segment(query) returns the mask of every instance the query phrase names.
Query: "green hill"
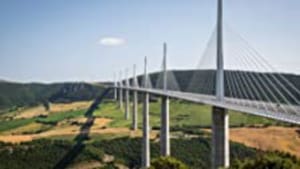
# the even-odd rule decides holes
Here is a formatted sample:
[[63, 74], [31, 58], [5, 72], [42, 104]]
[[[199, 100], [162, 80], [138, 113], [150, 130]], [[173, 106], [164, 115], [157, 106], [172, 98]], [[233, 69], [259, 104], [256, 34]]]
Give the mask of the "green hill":
[[[295, 74], [288, 74], [280, 73], [282, 74], [268, 73], [249, 72], [243, 71], [233, 71], [225, 70], [224, 75], [225, 95], [228, 96], [232, 95], [241, 98], [245, 98], [245, 93], [252, 93], [254, 98], [258, 100], [266, 100], [270, 99], [273, 101], [277, 101], [274, 97], [278, 98], [281, 102], [285, 102], [282, 98], [281, 94], [284, 95], [289, 102], [296, 104], [295, 99], [300, 100], [300, 80], [300, 76]], [[171, 71], [175, 78], [172, 80], [168, 80], [168, 83], [172, 83], [176, 82], [179, 89], [181, 91], [196, 93], [215, 94], [215, 88], [216, 70], [175, 70]], [[156, 72], [149, 75], [153, 87], [160, 86], [156, 83], [162, 83], [162, 81], [159, 81], [163, 73]], [[138, 77], [139, 84], [142, 84], [143, 76]], [[253, 87], [255, 87], [257, 91], [259, 88], [260, 96], [255, 93]], [[290, 93], [292, 93], [295, 98], [290, 97]], [[243, 91], [242, 95], [237, 89]], [[295, 91], [293, 87], [297, 89], [299, 91]], [[235, 81], [233, 85], [231, 80]], [[230, 86], [232, 87], [235, 89], [230, 89]], [[287, 90], [291, 92], [289, 93], [287, 92]], [[266, 93], [263, 95], [260, 93]]]
[[95, 98], [103, 91], [103, 87], [100, 85], [96, 85], [85, 83], [57, 83], [53, 84], [31, 83], [25, 84], [21, 83], [7, 82], [0, 82], [0, 110], [6, 109], [10, 109], [16, 107], [27, 106], [31, 106], [39, 104], [46, 101], [55, 102], [67, 102], [87, 100], [91, 100]]

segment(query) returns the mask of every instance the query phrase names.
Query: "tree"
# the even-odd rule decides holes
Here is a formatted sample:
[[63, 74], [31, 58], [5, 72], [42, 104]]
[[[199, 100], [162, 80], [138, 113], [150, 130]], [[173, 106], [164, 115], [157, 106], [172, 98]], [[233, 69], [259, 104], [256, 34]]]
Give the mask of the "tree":
[[299, 169], [300, 167], [300, 161], [296, 157], [291, 155], [287, 153], [277, 152], [268, 152], [268, 153], [261, 155], [260, 155], [254, 159], [248, 159], [241, 161], [235, 161], [233, 165], [229, 168], [232, 169], [254, 169], [252, 168], [259, 169]]
[[156, 159], [151, 162], [151, 166], [150, 169], [189, 169], [189, 167], [182, 162], [174, 158], [170, 157], [161, 157]]

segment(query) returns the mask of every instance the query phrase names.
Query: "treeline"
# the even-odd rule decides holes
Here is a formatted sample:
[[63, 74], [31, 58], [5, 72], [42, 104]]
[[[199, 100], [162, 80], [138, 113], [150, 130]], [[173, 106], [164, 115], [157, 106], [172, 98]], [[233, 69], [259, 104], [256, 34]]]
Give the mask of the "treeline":
[[[19, 145], [3, 143], [0, 143], [0, 168], [3, 169], [51, 169], [63, 159], [69, 152], [73, 150], [73, 143], [69, 141], [57, 140], [52, 141], [50, 140], [37, 140], [27, 143], [23, 143]], [[102, 150], [96, 148], [90, 145], [75, 153], [79, 154], [74, 154], [76, 157], [73, 162], [74, 163], [83, 161], [96, 160], [100, 161], [104, 154]]]
[[254, 158], [249, 158], [242, 160], [235, 160], [230, 168], [231, 169], [280, 169], [299, 169], [300, 167], [300, 161], [296, 156], [290, 155], [291, 154], [275, 151], [273, 152], [268, 152], [261, 154], [258, 155]]
[[[211, 142], [210, 138], [202, 138], [198, 138], [186, 139], [171, 139], [171, 155], [176, 158], [182, 161], [190, 167], [197, 169], [203, 169], [210, 168], [211, 164], [211, 159], [210, 155], [211, 151]], [[105, 153], [114, 155], [117, 160], [124, 161], [125, 165], [131, 168], [138, 168], [141, 164], [141, 142], [142, 144], [141, 138], [128, 138], [119, 138], [111, 140], [105, 140], [98, 142], [94, 142], [93, 146], [103, 150]], [[230, 154], [232, 159], [238, 159], [242, 160], [248, 157], [255, 157], [256, 153], [256, 150], [245, 146], [241, 144], [231, 143], [231, 150]], [[159, 152], [159, 143], [155, 142], [151, 142], [151, 159], [158, 158], [160, 153]]]
[[[94, 161], [98, 161], [109, 166], [115, 166], [115, 164], [122, 164], [131, 168], [138, 168], [141, 164], [141, 138], [130, 138], [125, 137], [109, 140], [102, 140], [83, 144], [80, 149], [74, 149], [75, 143], [70, 141], [48, 140], [36, 140], [32, 142], [24, 143], [19, 145], [3, 143], [0, 142], [0, 169], [23, 169], [52, 168], [62, 161], [67, 160], [68, 165], [73, 165], [81, 162]], [[300, 162], [298, 158], [287, 153], [277, 152], [265, 152], [253, 149], [237, 143], [231, 143], [231, 150], [230, 154], [231, 164], [231, 169], [266, 169], [271, 168], [292, 169], [296, 169], [300, 168]], [[202, 169], [211, 168], [211, 160], [210, 156], [211, 152], [211, 142], [210, 138], [203, 138], [179, 139], [171, 139], [171, 156], [185, 163], [189, 168]], [[151, 142], [151, 160], [159, 157], [159, 142]], [[108, 164], [105, 163], [105, 153], [114, 156], [114, 161]], [[73, 159], [66, 158], [68, 155], [72, 155]]]
[[90, 100], [95, 98], [103, 91], [103, 87], [99, 85], [95, 85], [86, 83], [64, 83], [48, 84], [30, 83], [26, 84], [9, 82], [0, 82], [0, 109], [5, 109], [24, 106], [31, 106], [47, 102], [70, 102], [75, 101]]

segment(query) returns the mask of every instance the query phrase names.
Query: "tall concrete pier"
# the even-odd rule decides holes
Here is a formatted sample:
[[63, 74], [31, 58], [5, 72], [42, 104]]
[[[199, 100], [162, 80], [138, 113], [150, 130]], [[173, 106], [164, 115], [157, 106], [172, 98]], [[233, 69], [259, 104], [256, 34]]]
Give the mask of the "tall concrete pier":
[[169, 127], [169, 98], [165, 96], [163, 96], [161, 102], [161, 118], [160, 143], [160, 147], [161, 155], [164, 156], [169, 156], [170, 154], [170, 144]]
[[[127, 89], [125, 89], [125, 119], [128, 120], [129, 118], [129, 117], [130, 111], [129, 113], [130, 105], [129, 94], [129, 90]], [[126, 87], [129, 87], [128, 73], [128, 69], [126, 69], [126, 73], [125, 84]]]
[[[132, 112], [133, 110], [132, 115], [132, 128], [133, 130], [137, 130], [138, 128], [138, 93], [135, 89], [133, 92], [133, 103]], [[136, 65], [134, 65], [133, 68], [133, 87], [138, 87], [136, 76]]]
[[[227, 112], [224, 108], [216, 107], [214, 105], [212, 112], [212, 168], [215, 169], [222, 167], [229, 167], [229, 124], [228, 125], [229, 117]], [[224, 99], [224, 72], [223, 49], [223, 4], [222, 0], [218, 0], [218, 4], [217, 25], [217, 56], [216, 91], [216, 99], [222, 102]]]
[[114, 100], [118, 101], [117, 100], [117, 86], [118, 88], [117, 80], [116, 73], [114, 73]]
[[[149, 168], [150, 166], [150, 134], [149, 115], [149, 93], [145, 92], [144, 94], [143, 103], [143, 133], [142, 152], [142, 168]], [[143, 87], [146, 88], [148, 87], [148, 83], [147, 66], [147, 59], [145, 56], [144, 74]]]
[[119, 76], [120, 74], [119, 88], [119, 108], [122, 110], [124, 110], [123, 105], [123, 93], [122, 86], [123, 88], [122, 76], [122, 72], [120, 72]]
[[212, 116], [213, 120], [212, 129], [212, 161], [213, 169], [217, 169], [221, 167], [229, 167], [229, 155], [230, 157], [229, 150], [229, 117], [227, 112], [224, 108], [214, 107], [213, 108], [213, 112]]
[[[169, 98], [166, 96], [162, 96], [161, 105], [161, 120], [160, 139], [160, 147], [161, 155], [164, 156], [169, 156], [170, 154], [170, 147], [169, 120]], [[167, 91], [167, 47], [166, 43], [164, 43], [163, 48], [163, 89], [166, 93]]]

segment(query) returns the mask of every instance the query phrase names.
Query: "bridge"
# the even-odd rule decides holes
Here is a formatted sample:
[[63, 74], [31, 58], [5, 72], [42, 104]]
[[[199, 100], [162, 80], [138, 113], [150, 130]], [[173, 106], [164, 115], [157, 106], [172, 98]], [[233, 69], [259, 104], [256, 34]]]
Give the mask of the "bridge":
[[[132, 93], [132, 129], [137, 131], [138, 127], [137, 119], [138, 115], [138, 94], [143, 95], [143, 138], [142, 167], [146, 168], [150, 166], [150, 141], [149, 134], [150, 130], [149, 119], [149, 98], [151, 94], [161, 98], [161, 111], [160, 148], [162, 156], [170, 156], [169, 106], [169, 102], [170, 98], [205, 104], [213, 106], [212, 111], [212, 168], [229, 167], [229, 154], [230, 150], [229, 145], [229, 116], [226, 110], [234, 110], [240, 112], [273, 119], [294, 124], [300, 124], [300, 91], [297, 85], [281, 73], [277, 73], [271, 65], [254, 49], [249, 48], [249, 44], [239, 35], [235, 37], [243, 43], [244, 50], [238, 48], [231, 54], [236, 54], [236, 65], [241, 65], [241, 63], [246, 66], [245, 71], [224, 69], [224, 41], [223, 35], [224, 31], [223, 16], [223, 4], [222, 0], [218, 0], [218, 9], [216, 30], [211, 37], [207, 49], [204, 53], [210, 53], [213, 51], [215, 58], [215, 68], [210, 71], [202, 69], [194, 70], [193, 75], [187, 89], [183, 90], [178, 88], [178, 83], [172, 71], [167, 69], [167, 43], [163, 44], [163, 56], [162, 71], [156, 73], [156, 85], [153, 87], [147, 68], [147, 59], [145, 56], [144, 70], [144, 74], [137, 77], [134, 66], [133, 77], [122, 79], [121, 72], [119, 82], [115, 81], [114, 86], [108, 86], [114, 89], [114, 96], [119, 102], [119, 107], [125, 111], [125, 119], [130, 119], [130, 96]], [[248, 66], [252, 66], [258, 69], [247, 69]], [[125, 105], [122, 101], [125, 100]]]

